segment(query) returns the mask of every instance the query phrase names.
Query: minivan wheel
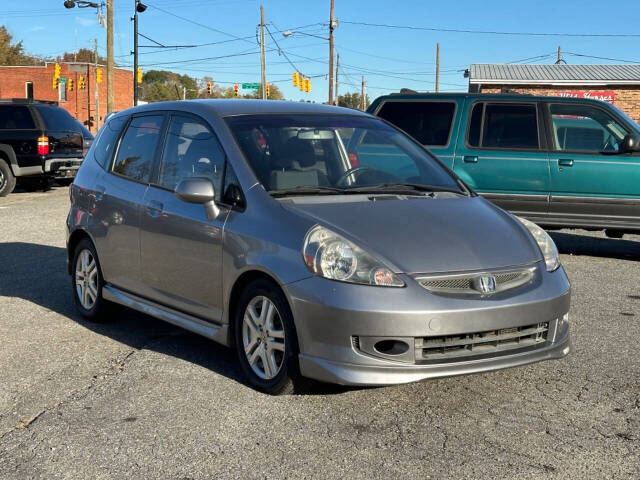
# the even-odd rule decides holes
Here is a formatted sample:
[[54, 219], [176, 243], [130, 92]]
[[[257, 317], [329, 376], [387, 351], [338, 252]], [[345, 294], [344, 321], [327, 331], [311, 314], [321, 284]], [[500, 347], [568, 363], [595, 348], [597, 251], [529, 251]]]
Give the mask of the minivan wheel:
[[8, 164], [4, 159], [0, 158], [0, 197], [4, 197], [11, 193], [14, 189], [16, 184], [16, 180]]
[[109, 309], [110, 303], [103, 299], [102, 294], [102, 288], [104, 283], [98, 258], [95, 248], [90, 240], [86, 238], [80, 241], [76, 247], [73, 258], [72, 269], [72, 284], [75, 304], [79, 312], [86, 318], [93, 321], [100, 321], [105, 320], [105, 315]]
[[271, 282], [264, 280], [257, 280], [248, 285], [240, 297], [236, 312], [235, 325], [235, 343], [241, 367], [253, 387], [266, 393], [275, 394], [292, 393], [294, 389], [294, 381], [298, 376], [297, 354], [298, 350], [292, 314], [284, 295]]

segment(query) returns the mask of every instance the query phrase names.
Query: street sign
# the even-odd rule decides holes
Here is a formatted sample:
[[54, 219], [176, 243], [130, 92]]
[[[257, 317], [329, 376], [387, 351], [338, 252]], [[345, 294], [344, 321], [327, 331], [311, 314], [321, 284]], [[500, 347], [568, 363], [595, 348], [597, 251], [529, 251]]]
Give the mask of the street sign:
[[260, 87], [260, 83], [242, 83], [241, 87], [243, 88], [241, 89], [259, 89]]

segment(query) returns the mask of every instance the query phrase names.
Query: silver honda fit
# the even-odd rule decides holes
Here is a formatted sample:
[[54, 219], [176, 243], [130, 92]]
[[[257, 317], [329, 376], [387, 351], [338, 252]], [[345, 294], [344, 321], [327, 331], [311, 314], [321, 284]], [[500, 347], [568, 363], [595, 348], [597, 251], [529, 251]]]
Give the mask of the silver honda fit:
[[252, 386], [268, 393], [286, 392], [303, 377], [349, 385], [385, 385], [510, 367], [565, 356], [569, 351], [569, 322], [570, 286], [552, 240], [539, 226], [499, 209], [477, 195], [413, 139], [382, 120], [354, 110], [305, 103], [249, 100], [210, 100], [151, 104], [114, 114], [100, 131], [71, 188], [71, 207], [68, 217], [68, 257], [75, 302], [81, 314], [93, 320], [112, 318], [115, 304], [125, 305], [237, 349], [241, 367]]

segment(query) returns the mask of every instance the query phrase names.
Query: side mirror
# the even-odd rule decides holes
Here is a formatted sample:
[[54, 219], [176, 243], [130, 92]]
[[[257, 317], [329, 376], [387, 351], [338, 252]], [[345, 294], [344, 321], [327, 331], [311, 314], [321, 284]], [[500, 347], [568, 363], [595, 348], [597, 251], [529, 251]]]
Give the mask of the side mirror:
[[624, 138], [621, 146], [623, 152], [636, 152], [640, 151], [640, 136], [633, 134], [627, 134]]
[[213, 184], [210, 179], [203, 177], [189, 177], [181, 180], [175, 188], [175, 195], [181, 200], [188, 203], [201, 204], [204, 206], [208, 220], [215, 220], [220, 212], [215, 203], [215, 190]]

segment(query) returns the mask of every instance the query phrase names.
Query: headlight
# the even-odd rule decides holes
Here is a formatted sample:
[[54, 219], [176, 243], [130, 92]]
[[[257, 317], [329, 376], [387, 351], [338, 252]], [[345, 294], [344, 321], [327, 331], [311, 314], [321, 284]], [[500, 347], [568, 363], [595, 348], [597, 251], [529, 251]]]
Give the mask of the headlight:
[[313, 273], [328, 279], [359, 284], [395, 287], [404, 287], [404, 282], [387, 267], [348, 240], [326, 228], [317, 225], [310, 229], [306, 236], [303, 249], [303, 257], [306, 265]]
[[554, 242], [544, 229], [543, 229], [536, 224], [530, 221], [520, 217], [516, 217], [530, 232], [537, 243], [543, 255], [546, 265], [547, 271], [551, 272], [557, 269], [560, 265], [557, 248]]

